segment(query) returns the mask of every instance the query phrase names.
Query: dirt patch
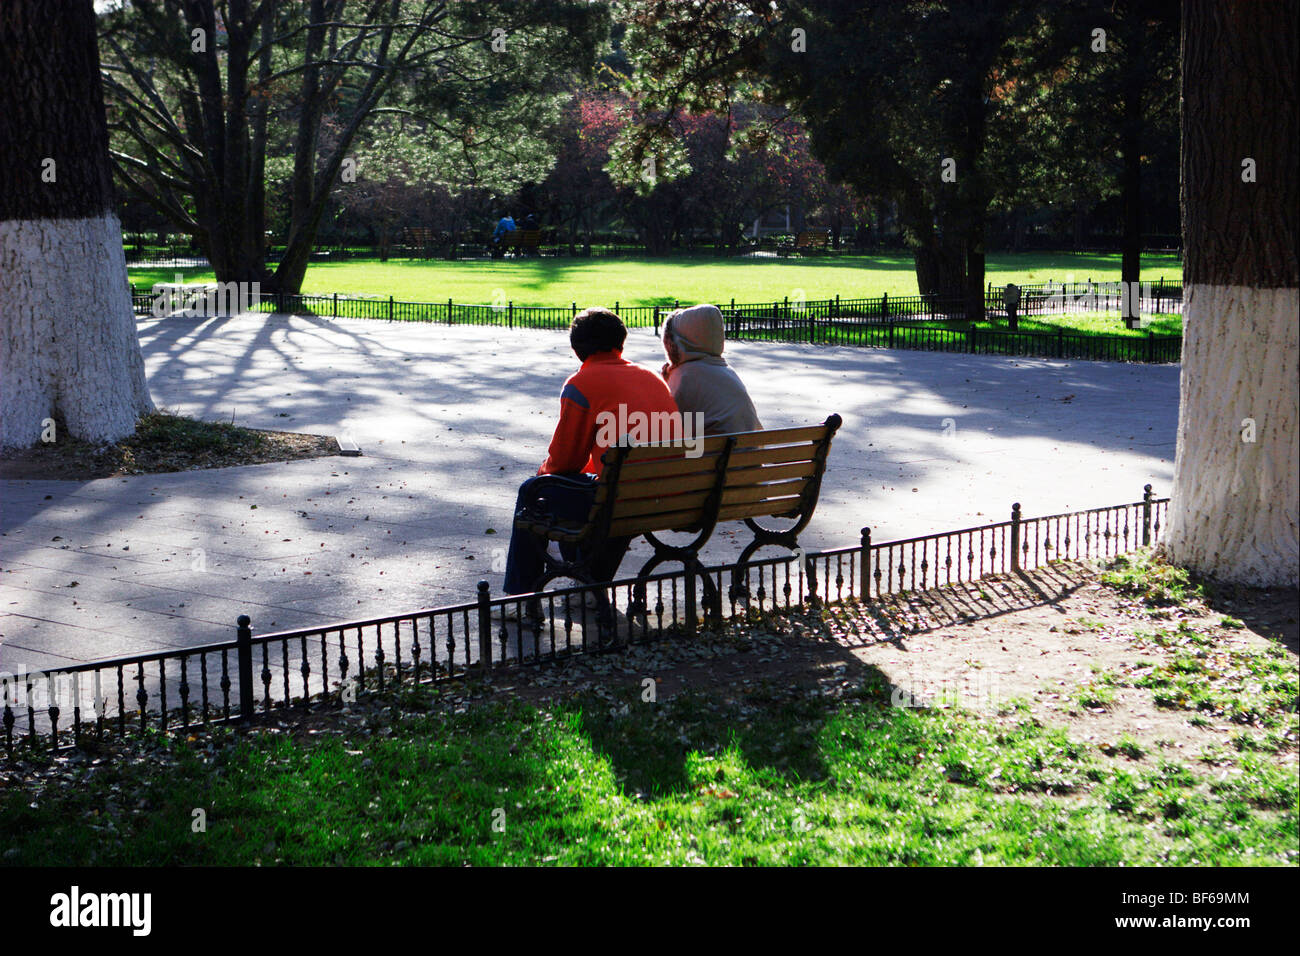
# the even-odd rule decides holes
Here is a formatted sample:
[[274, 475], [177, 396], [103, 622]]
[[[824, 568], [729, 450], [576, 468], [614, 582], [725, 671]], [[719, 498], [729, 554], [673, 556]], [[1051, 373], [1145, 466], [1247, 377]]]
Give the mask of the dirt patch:
[[161, 411], [141, 418], [135, 434], [116, 443], [96, 444], [68, 437], [62, 422], [56, 420], [47, 432], [52, 440], [24, 449], [7, 449], [0, 463], [0, 479], [55, 480], [83, 480], [132, 475], [217, 468], [328, 456], [340, 453], [336, 440], [329, 436], [246, 428], [223, 422], [205, 422]]
[[[1240, 711], [1187, 700], [1180, 703], [1146, 684], [1164, 668], [1184, 667], [1187, 654], [1226, 660], [1222, 668], [1207, 673], [1248, 686], [1252, 678], [1227, 665], [1282, 645], [1291, 671], [1296, 671], [1295, 634], [1297, 623], [1295, 592], [1255, 592], [1257, 616], [1274, 625], [1263, 635], [1202, 604], [1154, 611], [1098, 582], [1094, 571], [1080, 565], [1063, 565], [1013, 577], [1003, 577], [935, 591], [887, 604], [874, 613], [849, 614], [845, 634], [853, 640], [873, 633], [880, 639], [851, 644], [854, 657], [881, 669], [900, 690], [903, 705], [950, 701], [966, 708], [996, 713], [1012, 700], [1024, 701], [1038, 720], [1065, 728], [1072, 738], [1093, 744], [1105, 752], [1161, 752], [1191, 761], [1237, 748], [1236, 739], [1266, 732], [1264, 722]], [[1297, 742], [1293, 720], [1277, 728], [1278, 753], [1294, 759]]]

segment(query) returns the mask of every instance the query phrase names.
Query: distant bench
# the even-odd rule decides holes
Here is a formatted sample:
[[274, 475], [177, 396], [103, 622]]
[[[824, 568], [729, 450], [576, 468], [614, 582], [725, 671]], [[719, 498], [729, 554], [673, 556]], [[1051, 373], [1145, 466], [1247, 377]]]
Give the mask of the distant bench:
[[503, 254], [509, 250], [514, 250], [516, 254], [538, 254], [541, 237], [541, 230], [536, 229], [530, 230], [515, 230], [505, 234], [502, 238], [499, 247]]
[[830, 229], [811, 229], [801, 231], [797, 236], [795, 244], [795, 251], [824, 252], [828, 250], [831, 237]]
[[[563, 576], [585, 583], [599, 583], [595, 575], [610, 539], [643, 536], [656, 552], [638, 572], [631, 615], [645, 615], [645, 580], [661, 562], [680, 562], [687, 572], [686, 619], [688, 631], [696, 627], [696, 575], [703, 579], [705, 608], [716, 621], [721, 615], [720, 597], [697, 556], [720, 522], [743, 520], [754, 535], [737, 562], [743, 566], [761, 546], [778, 545], [795, 552], [799, 533], [809, 524], [817, 503], [831, 441], [842, 420], [834, 413], [818, 426], [764, 430], [703, 438], [694, 450], [669, 442], [608, 449], [590, 513], [584, 523], [558, 520], [546, 505], [547, 487], [588, 487], [563, 476], [542, 476], [530, 486], [532, 496], [515, 515], [515, 528], [530, 532], [544, 559], [544, 571], [533, 586], [539, 592], [552, 580]], [[546, 550], [547, 541], [575, 545], [579, 556], [573, 561], [553, 558]], [[696, 534], [688, 544], [669, 545], [655, 536], [668, 530]], [[795, 524], [784, 530], [765, 529], [755, 519], [765, 517], [793, 519]], [[609, 625], [608, 598], [603, 590], [598, 595], [602, 628]], [[740, 568], [733, 572], [733, 592], [738, 589]]]
[[409, 248], [425, 252], [439, 241], [439, 234], [431, 228], [425, 227], [409, 227], [404, 230], [404, 245]]

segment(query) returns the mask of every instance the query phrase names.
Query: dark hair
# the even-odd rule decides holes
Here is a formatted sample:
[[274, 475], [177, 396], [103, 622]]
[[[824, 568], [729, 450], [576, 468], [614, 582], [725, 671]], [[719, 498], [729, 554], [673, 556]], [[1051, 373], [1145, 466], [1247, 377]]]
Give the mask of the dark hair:
[[570, 344], [580, 360], [584, 361], [592, 355], [602, 352], [619, 350], [623, 348], [627, 333], [626, 327], [618, 315], [608, 309], [596, 307], [584, 310], [574, 317], [570, 331]]

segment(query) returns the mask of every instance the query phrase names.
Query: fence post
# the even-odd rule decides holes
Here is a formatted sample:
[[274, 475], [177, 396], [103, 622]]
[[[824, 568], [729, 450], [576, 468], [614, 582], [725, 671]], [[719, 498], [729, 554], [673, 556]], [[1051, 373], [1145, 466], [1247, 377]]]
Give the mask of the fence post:
[[1148, 335], [1146, 343], [1146, 363], [1153, 363], [1155, 355], [1154, 331], [1148, 330]]
[[863, 527], [861, 531], [860, 545], [861, 549], [859, 565], [860, 591], [863, 601], [870, 599], [870, 581], [871, 563], [870, 559], [871, 541], [871, 532], [869, 527]]
[[332, 317], [337, 318], [338, 316], [338, 294], [336, 291], [333, 295], [333, 302]]
[[888, 345], [891, 350], [894, 346], [894, 325], [891, 321], [888, 325]]
[[[888, 318], [889, 313], [888, 310], [888, 294], [886, 291], [882, 297], [881, 314], [882, 318]], [[891, 331], [891, 346], [892, 344], [892, 329]]]
[[660, 308], [655, 305], [653, 319], [654, 329], [656, 337], [659, 337], [660, 315]]
[[507, 312], [508, 314], [508, 328], [513, 328], [513, 301], [509, 299]]
[[837, 293], [835, 297], [833, 318], [837, 319], [840, 318], [841, 311], [840, 300], [840, 295]]
[[816, 575], [815, 555], [804, 551], [803, 558], [803, 572], [807, 600], [814, 602], [821, 600], [817, 592], [818, 587]]
[[1011, 530], [1011, 571], [1016, 572], [1020, 571], [1020, 549], [1021, 527], [1021, 504], [1017, 502], [1012, 505]]
[[394, 298], [391, 294], [389, 298], [388, 317], [389, 321], [392, 321], [394, 317]]
[[490, 671], [492, 660], [490, 602], [489, 584], [485, 579], [478, 583], [477, 597], [478, 603], [478, 630], [481, 675], [486, 679]]
[[1158, 281], [1156, 295], [1155, 310], [1158, 315], [1161, 311], [1161, 307], [1163, 294], [1163, 274]]
[[1149, 546], [1151, 541], [1152, 489], [1152, 485], [1148, 483], [1144, 487], [1143, 502], [1142, 525], [1142, 543], [1144, 547]]
[[240, 709], [240, 720], [252, 719], [254, 712], [253, 667], [251, 620], [247, 615], [240, 615], [237, 619], [237, 668], [239, 683]]
[[1057, 336], [1056, 345], [1056, 358], [1064, 358], [1064, 350], [1063, 339], [1064, 331], [1063, 327], [1058, 326], [1056, 336]]

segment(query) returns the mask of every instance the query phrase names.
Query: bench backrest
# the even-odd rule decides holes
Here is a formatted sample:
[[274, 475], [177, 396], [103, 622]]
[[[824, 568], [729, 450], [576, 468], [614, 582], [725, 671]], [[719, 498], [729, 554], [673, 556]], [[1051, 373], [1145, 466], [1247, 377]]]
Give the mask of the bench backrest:
[[805, 525], [815, 507], [832, 436], [842, 421], [836, 414], [819, 425], [705, 437], [694, 450], [666, 443], [611, 448], [603, 457], [604, 467], [589, 520], [613, 538], [673, 530], [692, 531], [712, 527], [716, 522], [761, 517], [798, 517]]
[[531, 248], [540, 245], [541, 230], [517, 230], [506, 234], [505, 241], [507, 245], [519, 246]]

